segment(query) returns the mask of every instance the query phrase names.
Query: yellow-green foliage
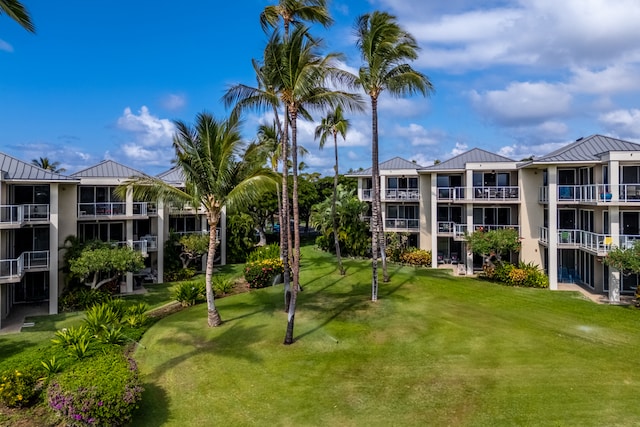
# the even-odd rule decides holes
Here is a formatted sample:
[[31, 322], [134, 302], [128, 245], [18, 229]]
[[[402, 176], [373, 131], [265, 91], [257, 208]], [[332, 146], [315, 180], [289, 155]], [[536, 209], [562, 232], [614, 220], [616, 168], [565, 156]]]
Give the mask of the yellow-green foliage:
[[0, 385], [0, 400], [6, 405], [10, 407], [22, 407], [27, 406], [31, 403], [33, 398], [36, 394], [35, 386], [36, 382], [35, 376], [18, 370], [15, 370], [11, 372], [6, 372], [2, 375]]

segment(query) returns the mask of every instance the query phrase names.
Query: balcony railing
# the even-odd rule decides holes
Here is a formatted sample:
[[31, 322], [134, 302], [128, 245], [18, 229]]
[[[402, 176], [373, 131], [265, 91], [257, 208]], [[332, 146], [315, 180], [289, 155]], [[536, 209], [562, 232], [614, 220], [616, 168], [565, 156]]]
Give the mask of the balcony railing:
[[[505, 229], [512, 229], [517, 230], [520, 235], [519, 225], [509, 224], [473, 224], [473, 231], [485, 232], [494, 230]], [[466, 224], [455, 224], [454, 229], [454, 240], [464, 240], [467, 233], [468, 228]]]
[[[86, 218], [122, 216], [126, 216], [127, 214], [125, 202], [104, 202], [100, 203], [78, 203], [78, 218]], [[132, 209], [132, 216], [148, 216], [148, 202], [133, 202]]]
[[456, 223], [455, 222], [447, 221], [439, 221], [437, 224], [439, 234], [453, 234], [454, 232]]
[[437, 187], [437, 200], [461, 200], [465, 199], [465, 187]]
[[158, 246], [158, 240], [157, 236], [153, 235], [143, 235], [145, 236], [141, 236], [141, 240], [143, 240], [147, 242], [147, 249], [150, 250], [157, 250]]
[[419, 188], [408, 188], [406, 189], [387, 189], [385, 192], [385, 200], [413, 200], [418, 201], [420, 198]]
[[501, 201], [518, 201], [520, 198], [518, 186], [482, 186], [482, 187], [473, 187], [473, 196], [474, 200]]
[[365, 200], [371, 200], [373, 199], [372, 194], [373, 189], [363, 189], [362, 192], [362, 199]]
[[419, 219], [389, 219], [389, 218], [385, 220], [385, 229], [419, 229]]
[[0, 280], [5, 281], [15, 280], [19, 281], [26, 271], [39, 269], [42, 270], [49, 270], [49, 251], [28, 251], [22, 253], [18, 258], [10, 259], [0, 260]]
[[141, 252], [142, 255], [146, 257], [148, 253], [147, 240], [137, 240], [135, 241], [127, 241], [111, 242], [114, 246], [119, 247], [128, 247], [137, 252]]
[[26, 223], [43, 221], [48, 222], [50, 217], [48, 204], [26, 204], [22, 205], [0, 205], [0, 225], [11, 225], [20, 226]]
[[[618, 245], [613, 235], [609, 234], [596, 233], [588, 231], [573, 229], [559, 229], [557, 232], [557, 243], [559, 248], [575, 248], [584, 249], [601, 255], [605, 254]], [[631, 248], [637, 240], [640, 240], [640, 235], [619, 235], [619, 247], [625, 249]], [[540, 227], [540, 234], [539, 241], [544, 244], [549, 244], [549, 232], [547, 227]]]
[[[572, 202], [599, 203], [609, 203], [614, 201], [614, 193], [618, 196], [616, 201], [624, 203], [640, 203], [640, 183], [631, 183], [618, 185], [602, 184], [578, 185], [557, 185], [556, 201], [565, 203]], [[549, 191], [547, 186], [539, 188], [539, 201], [545, 203], [549, 201]]]

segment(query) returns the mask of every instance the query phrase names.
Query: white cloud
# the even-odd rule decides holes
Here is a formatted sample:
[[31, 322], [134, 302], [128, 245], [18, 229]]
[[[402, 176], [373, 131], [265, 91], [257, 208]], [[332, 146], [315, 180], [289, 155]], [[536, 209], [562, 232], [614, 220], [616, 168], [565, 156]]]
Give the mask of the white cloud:
[[180, 109], [186, 105], [186, 96], [183, 94], [169, 94], [162, 99], [162, 103], [163, 107], [167, 109], [172, 111]]
[[492, 90], [480, 93], [474, 90], [470, 94], [470, 98], [477, 111], [493, 122], [509, 126], [515, 126], [525, 124], [533, 124], [537, 122], [542, 122], [566, 115], [570, 112], [572, 97], [562, 85], [556, 85], [544, 82], [534, 83], [525, 82], [521, 83], [512, 83], [504, 90]]
[[378, 107], [379, 115], [379, 119], [387, 119], [395, 117], [401, 117], [405, 118], [410, 117], [422, 117], [429, 112], [429, 101], [423, 97], [407, 98], [394, 98], [388, 95], [385, 96], [385, 91], [379, 99]]
[[607, 94], [622, 93], [630, 91], [637, 91], [640, 87], [640, 82], [637, 76], [640, 72], [639, 67], [621, 64], [616, 64], [600, 70], [594, 71], [583, 68], [577, 68], [573, 69], [573, 76], [571, 77], [569, 85], [573, 91], [592, 94]]
[[0, 51], [13, 52], [14, 50], [12, 45], [5, 41], [1, 39], [0, 40]]
[[130, 107], [126, 107], [122, 116], [118, 119], [117, 124], [118, 128], [132, 133], [136, 136], [136, 143], [140, 144], [146, 147], [165, 146], [170, 146], [175, 128], [172, 122], [167, 119], [161, 119], [150, 114], [149, 110], [146, 106], [142, 106], [137, 115], [133, 113]]
[[627, 110], [621, 109], [602, 114], [599, 118], [599, 121], [604, 125], [612, 132], [614, 132], [619, 135], [624, 135], [628, 137], [640, 137], [640, 109], [631, 109]]
[[455, 156], [457, 156], [469, 150], [468, 145], [464, 143], [457, 142], [454, 147], [444, 160], [447, 160]]
[[394, 133], [397, 138], [408, 140], [412, 146], [434, 145], [442, 142], [442, 133], [435, 131], [430, 131], [426, 129], [421, 125], [414, 123], [412, 123], [405, 127], [396, 126]]

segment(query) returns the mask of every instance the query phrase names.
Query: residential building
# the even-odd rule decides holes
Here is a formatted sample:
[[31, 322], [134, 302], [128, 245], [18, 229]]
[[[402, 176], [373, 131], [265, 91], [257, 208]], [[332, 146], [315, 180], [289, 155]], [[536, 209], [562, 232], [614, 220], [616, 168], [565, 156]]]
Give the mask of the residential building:
[[[607, 294], [609, 301], [618, 301], [621, 294], [633, 294], [638, 286], [638, 275], [623, 275], [603, 264], [602, 260], [613, 247], [629, 248], [640, 236], [640, 145], [610, 137], [595, 135], [576, 141], [542, 157], [518, 161], [476, 148], [426, 168], [398, 158], [380, 164], [384, 231], [411, 231], [416, 247], [433, 251], [433, 268], [442, 263], [457, 265], [459, 273], [471, 273], [481, 267], [483, 261], [467, 249], [465, 233], [511, 227], [519, 232], [522, 245], [520, 252], [512, 255], [512, 262], [518, 260], [539, 265], [548, 273], [552, 291], [562, 282], [577, 283], [595, 293]], [[371, 200], [371, 173], [370, 169], [349, 175], [358, 178], [358, 195], [363, 200]], [[399, 177], [413, 179], [412, 183], [403, 181], [402, 192], [417, 189], [417, 201], [405, 198], [396, 183]], [[412, 219], [410, 228], [398, 219]], [[397, 193], [391, 192], [391, 200], [385, 192], [398, 188]]]
[[[138, 272], [128, 273], [121, 289], [122, 293], [131, 293], [144, 282], [162, 282], [164, 274], [164, 246], [171, 233], [209, 233], [206, 217], [201, 208], [167, 206], [161, 201], [150, 202], [134, 199], [131, 191], [123, 201], [115, 195], [115, 189], [129, 178], [144, 176], [142, 172], [110, 160], [105, 161], [67, 176], [51, 172], [4, 154], [0, 153], [0, 326], [16, 304], [47, 304], [49, 314], [58, 313], [58, 299], [64, 289], [63, 260], [65, 238], [75, 235], [81, 242], [97, 239], [141, 251], [145, 260], [145, 268]], [[171, 185], [184, 187], [184, 177], [179, 169], [173, 168], [157, 176]], [[215, 232], [219, 241], [225, 242], [226, 217], [223, 212], [220, 229]], [[217, 263], [225, 264], [225, 245], [221, 243]]]

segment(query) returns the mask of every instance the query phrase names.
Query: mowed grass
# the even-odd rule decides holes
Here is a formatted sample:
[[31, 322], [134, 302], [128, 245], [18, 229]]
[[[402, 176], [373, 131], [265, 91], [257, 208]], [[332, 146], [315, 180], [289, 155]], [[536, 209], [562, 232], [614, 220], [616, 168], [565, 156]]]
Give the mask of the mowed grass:
[[281, 286], [221, 299], [217, 304], [225, 323], [219, 328], [206, 328], [206, 305], [199, 305], [161, 320], [147, 332], [135, 354], [146, 389], [133, 426], [259, 425], [412, 426], [434, 425], [473, 426], [517, 425], [584, 426], [638, 425], [640, 418], [640, 373], [636, 367], [640, 348], [640, 311], [630, 307], [597, 305], [572, 292], [509, 288], [469, 278], [456, 278], [443, 271], [391, 266], [392, 282], [380, 286], [379, 302], [370, 302], [370, 262], [347, 260], [348, 276], [340, 278], [331, 256], [308, 247], [303, 250], [302, 284], [295, 326], [296, 344], [282, 346], [286, 324]]

